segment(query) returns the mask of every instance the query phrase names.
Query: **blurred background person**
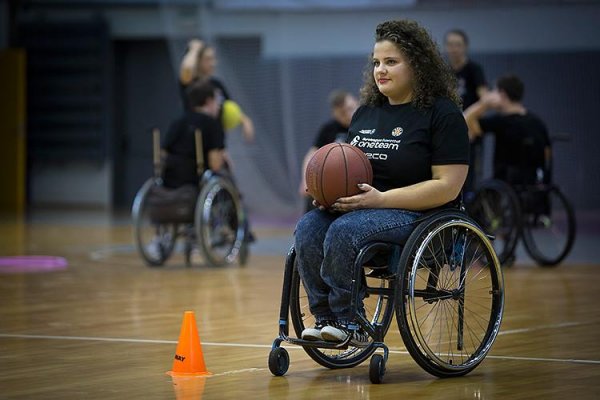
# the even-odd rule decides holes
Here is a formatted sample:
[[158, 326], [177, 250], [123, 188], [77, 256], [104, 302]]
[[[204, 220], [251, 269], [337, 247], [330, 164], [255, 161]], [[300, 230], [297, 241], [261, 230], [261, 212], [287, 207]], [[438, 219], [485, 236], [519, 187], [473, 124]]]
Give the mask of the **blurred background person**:
[[[223, 105], [226, 100], [232, 100], [223, 82], [214, 76], [216, 70], [217, 62], [215, 49], [199, 39], [193, 39], [189, 41], [186, 52], [181, 62], [179, 74], [179, 80], [184, 108], [189, 109], [189, 104], [185, 94], [185, 89], [192, 83], [198, 80], [207, 80], [217, 89], [217, 98], [220, 109], [220, 117], [223, 118]], [[254, 125], [252, 121], [244, 112], [240, 110], [239, 118], [242, 128], [242, 133], [246, 142], [253, 142], [255, 134]]]
[[468, 54], [469, 39], [465, 32], [459, 29], [452, 29], [445, 34], [445, 48], [449, 63], [457, 78], [458, 89], [458, 93], [462, 100], [464, 110], [481, 98], [488, 90], [487, 84], [482, 67], [477, 63], [469, 59]]
[[312, 199], [306, 191], [306, 187], [305, 174], [308, 163], [316, 151], [327, 144], [337, 142], [346, 142], [348, 131], [352, 117], [358, 106], [358, 100], [351, 94], [343, 90], [334, 90], [329, 95], [328, 101], [331, 111], [332, 118], [321, 126], [315, 138], [314, 143], [310, 148], [304, 157], [302, 165], [301, 179], [298, 191], [301, 196], [305, 199], [305, 210], [308, 211], [315, 207], [312, 204]]
[[[460, 29], [450, 29], [445, 36], [445, 49], [449, 63], [457, 78], [458, 89], [458, 93], [462, 100], [464, 110], [477, 101], [488, 91], [487, 84], [483, 70], [480, 65], [469, 59], [468, 54], [469, 39], [465, 32]], [[471, 143], [469, 173], [464, 187], [467, 200], [469, 199], [473, 190], [477, 180], [482, 175], [482, 141], [478, 138]]]

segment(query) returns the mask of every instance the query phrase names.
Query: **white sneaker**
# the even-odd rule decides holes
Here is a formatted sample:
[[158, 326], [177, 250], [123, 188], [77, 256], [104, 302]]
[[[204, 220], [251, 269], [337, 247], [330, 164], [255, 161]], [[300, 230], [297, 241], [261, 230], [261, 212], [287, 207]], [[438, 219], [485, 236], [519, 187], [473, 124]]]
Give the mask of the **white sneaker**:
[[162, 256], [161, 245], [161, 241], [159, 237], [154, 237], [150, 243], [146, 246], [146, 252], [150, 257], [151, 258], [156, 260], [160, 260]]
[[321, 334], [322, 329], [327, 326], [331, 322], [327, 321], [318, 321], [313, 328], [305, 328], [302, 332], [301, 337], [303, 340], [316, 341], [323, 341]]
[[343, 342], [347, 339], [349, 335], [352, 335], [350, 342], [351, 345], [359, 347], [368, 345], [370, 337], [362, 328], [354, 331], [347, 328], [347, 326], [342, 324], [338, 324], [337, 326], [333, 326], [329, 325], [322, 328], [321, 332], [321, 336], [323, 340], [330, 342], [339, 343]]

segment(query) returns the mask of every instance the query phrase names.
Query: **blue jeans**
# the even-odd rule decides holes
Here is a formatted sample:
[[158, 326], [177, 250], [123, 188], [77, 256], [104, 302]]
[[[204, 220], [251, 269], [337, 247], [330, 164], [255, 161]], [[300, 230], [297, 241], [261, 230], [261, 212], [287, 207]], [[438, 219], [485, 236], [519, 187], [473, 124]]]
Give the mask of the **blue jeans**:
[[310, 310], [317, 320], [336, 320], [347, 323], [355, 318], [350, 308], [354, 261], [360, 249], [369, 242], [390, 242], [403, 244], [415, 227], [415, 221], [422, 213], [398, 209], [362, 209], [343, 214], [334, 214], [316, 209], [305, 214], [297, 224], [295, 234], [295, 247], [297, 254], [297, 267], [308, 296]]

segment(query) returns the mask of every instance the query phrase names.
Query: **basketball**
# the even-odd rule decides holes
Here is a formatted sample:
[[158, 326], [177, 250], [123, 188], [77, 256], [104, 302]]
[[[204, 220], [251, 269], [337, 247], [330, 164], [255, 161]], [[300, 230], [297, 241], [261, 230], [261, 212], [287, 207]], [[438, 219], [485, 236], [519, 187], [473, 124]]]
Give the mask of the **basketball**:
[[333, 143], [324, 146], [317, 150], [308, 163], [305, 176], [308, 193], [320, 204], [328, 208], [339, 198], [355, 195], [361, 192], [357, 185], [363, 183], [372, 184], [373, 174], [371, 165], [365, 154], [359, 149], [349, 144], [343, 143]]
[[224, 100], [222, 107], [222, 122], [224, 130], [230, 130], [238, 126], [241, 122], [241, 118], [242, 112], [240, 106], [235, 102], [231, 100]]

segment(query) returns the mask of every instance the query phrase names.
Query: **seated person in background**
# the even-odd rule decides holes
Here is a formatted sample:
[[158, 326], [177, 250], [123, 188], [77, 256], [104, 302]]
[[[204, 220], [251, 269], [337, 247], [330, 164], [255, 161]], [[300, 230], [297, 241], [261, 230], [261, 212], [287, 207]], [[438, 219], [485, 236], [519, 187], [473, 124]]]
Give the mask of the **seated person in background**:
[[346, 142], [348, 131], [352, 117], [358, 106], [358, 101], [354, 96], [347, 92], [340, 90], [333, 90], [329, 96], [329, 103], [332, 115], [332, 119], [322, 125], [316, 137], [313, 145], [308, 151], [304, 157], [302, 166], [301, 177], [299, 188], [299, 194], [306, 199], [306, 211], [313, 209], [312, 203], [312, 199], [306, 191], [305, 173], [308, 163], [313, 155], [319, 148], [331, 143], [338, 142]]
[[[517, 76], [508, 75], [498, 79], [495, 90], [484, 95], [481, 99], [465, 110], [464, 114], [469, 130], [469, 138], [473, 140], [484, 133], [488, 132], [494, 134], [496, 138], [494, 157], [494, 178], [513, 184], [532, 184], [542, 180], [540, 174], [543, 174], [543, 180], [547, 182], [549, 178], [548, 166], [550, 161], [551, 151], [549, 138], [546, 126], [540, 118], [526, 109], [522, 103], [524, 92], [524, 84]], [[483, 115], [490, 110], [495, 110], [495, 114], [488, 116]]]
[[198, 185], [199, 179], [197, 171], [195, 135], [196, 128], [202, 132], [202, 145], [204, 164], [204, 170], [209, 169], [216, 172], [222, 169], [224, 165], [224, 132], [217, 120], [219, 109], [219, 105], [216, 98], [215, 87], [208, 81], [202, 82], [198, 81], [188, 87], [187, 94], [191, 109], [171, 124], [161, 146], [166, 155], [163, 171], [163, 182], [165, 187], [176, 188], [186, 184]]

